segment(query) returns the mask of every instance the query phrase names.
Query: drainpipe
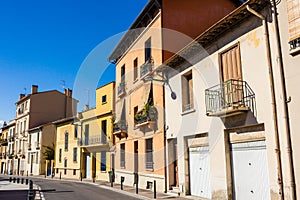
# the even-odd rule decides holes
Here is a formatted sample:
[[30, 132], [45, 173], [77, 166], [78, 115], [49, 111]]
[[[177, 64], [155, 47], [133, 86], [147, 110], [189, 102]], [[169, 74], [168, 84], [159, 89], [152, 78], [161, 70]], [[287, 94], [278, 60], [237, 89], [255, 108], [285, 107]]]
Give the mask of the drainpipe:
[[287, 99], [286, 83], [285, 80], [285, 75], [283, 62], [282, 55], [281, 41], [278, 22], [278, 17], [277, 8], [275, 0], [272, 0], [273, 9], [274, 21], [275, 30], [276, 44], [278, 56], [279, 71], [281, 91], [283, 100], [282, 102], [283, 110], [283, 116], [284, 120], [285, 132], [284, 131], [287, 140], [286, 147], [287, 158], [288, 164], [287, 169], [288, 167], [288, 177], [289, 185], [287, 185], [291, 188], [290, 199], [292, 200], [297, 199], [296, 193], [295, 176], [294, 169], [293, 154], [291, 136], [289, 117], [288, 103], [291, 101]]
[[272, 100], [271, 100], [273, 116], [274, 116], [273, 123], [275, 134], [275, 150], [277, 162], [277, 171], [279, 191], [280, 199], [284, 199], [283, 191], [282, 174], [282, 168], [281, 155], [280, 144], [278, 128], [278, 121], [277, 110], [275, 94], [274, 79], [273, 74], [273, 70], [271, 53], [270, 42], [268, 26], [266, 18], [251, 8], [247, 4], [247, 10], [254, 15], [262, 20], [265, 31], [266, 43], [266, 50], [268, 63], [269, 75], [270, 86], [271, 92], [271, 96]]
[[165, 83], [163, 83], [163, 100], [164, 116], [164, 125], [163, 129], [164, 139], [164, 158], [165, 156], [164, 163], [164, 171], [165, 181], [164, 183], [165, 191], [163, 192], [167, 193], [168, 189], [168, 183], [167, 179], [169, 178], [168, 175], [167, 171], [168, 167], [167, 169], [167, 164], [168, 164], [166, 160], [167, 156], [167, 150], [166, 146], [167, 148], [166, 132], [166, 117], [165, 100]]

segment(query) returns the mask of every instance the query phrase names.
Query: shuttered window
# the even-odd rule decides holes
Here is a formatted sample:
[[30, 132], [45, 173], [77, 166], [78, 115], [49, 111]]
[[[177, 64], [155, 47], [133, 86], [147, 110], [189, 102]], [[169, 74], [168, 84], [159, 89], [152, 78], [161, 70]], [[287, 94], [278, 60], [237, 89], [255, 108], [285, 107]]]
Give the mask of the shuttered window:
[[299, 47], [300, 47], [300, 0], [287, 0], [287, 4], [288, 22], [289, 27], [290, 43], [291, 50], [296, 48]]
[[221, 60], [222, 78], [225, 83], [228, 80], [233, 79], [238, 80], [242, 80], [242, 75], [241, 64], [239, 47], [240, 46], [236, 45], [222, 53], [221, 54]]
[[125, 143], [121, 143], [123, 144], [120, 144], [120, 167], [123, 167], [124, 169], [125, 165]]
[[186, 74], [182, 76], [182, 111], [184, 112], [190, 110], [194, 108], [194, 105], [193, 100], [194, 102], [193, 95], [193, 80], [192, 73], [191, 71]]
[[153, 140], [152, 138], [150, 139], [146, 139], [146, 169], [151, 169], [152, 171], [153, 167]]

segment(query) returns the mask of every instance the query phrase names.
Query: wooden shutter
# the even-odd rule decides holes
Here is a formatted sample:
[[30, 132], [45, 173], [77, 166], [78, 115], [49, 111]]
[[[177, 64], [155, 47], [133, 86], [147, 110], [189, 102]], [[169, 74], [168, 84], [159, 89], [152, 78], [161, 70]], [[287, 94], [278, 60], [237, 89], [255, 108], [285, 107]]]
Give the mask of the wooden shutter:
[[298, 38], [299, 36], [300, 38], [300, 0], [287, 0], [287, 8], [288, 18], [289, 28], [290, 40], [293, 40]]
[[221, 61], [222, 77], [224, 82], [231, 79], [240, 80], [242, 80], [242, 75], [241, 64], [239, 46], [237, 45], [222, 53], [221, 54]]

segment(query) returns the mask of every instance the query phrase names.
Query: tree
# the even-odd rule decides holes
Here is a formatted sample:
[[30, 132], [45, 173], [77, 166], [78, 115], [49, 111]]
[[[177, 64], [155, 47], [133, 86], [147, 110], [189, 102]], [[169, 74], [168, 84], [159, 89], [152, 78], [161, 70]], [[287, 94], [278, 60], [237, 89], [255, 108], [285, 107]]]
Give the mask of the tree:
[[48, 160], [54, 160], [55, 152], [54, 148], [54, 144], [51, 145], [53, 146], [43, 146], [46, 148], [44, 152], [43, 153], [45, 159]]

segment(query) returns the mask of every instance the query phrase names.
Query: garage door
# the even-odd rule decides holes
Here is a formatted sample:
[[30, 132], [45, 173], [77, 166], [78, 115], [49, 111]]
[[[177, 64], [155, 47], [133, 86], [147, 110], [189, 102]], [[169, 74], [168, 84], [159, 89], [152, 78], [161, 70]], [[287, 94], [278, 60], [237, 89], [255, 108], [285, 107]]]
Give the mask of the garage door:
[[270, 195], [268, 173], [268, 168], [267, 161], [266, 148], [265, 141], [259, 141], [255, 142], [237, 143], [231, 145], [232, 163], [232, 172], [234, 184], [234, 189], [233, 194], [235, 199], [252, 200], [266, 200], [270, 199]]
[[209, 161], [210, 163], [209, 154], [209, 150], [208, 146], [204, 146], [206, 147], [189, 148], [190, 168], [190, 177], [191, 195], [206, 198], [211, 198], [210, 177], [210, 166]]

